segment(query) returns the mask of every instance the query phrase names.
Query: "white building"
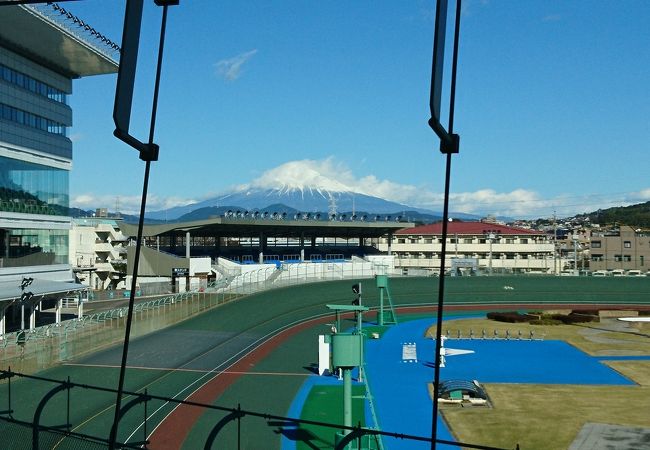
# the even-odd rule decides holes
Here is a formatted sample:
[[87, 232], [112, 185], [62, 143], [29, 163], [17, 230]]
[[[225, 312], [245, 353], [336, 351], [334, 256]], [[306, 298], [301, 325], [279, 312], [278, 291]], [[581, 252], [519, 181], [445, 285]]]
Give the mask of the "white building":
[[[490, 273], [554, 273], [553, 267], [563, 267], [554, 254], [554, 242], [546, 233], [534, 230], [511, 227], [493, 223], [471, 222], [449, 222], [446, 247], [447, 257], [445, 263], [445, 269], [451, 268], [453, 259], [460, 266], [469, 268], [474, 267], [483, 272]], [[433, 224], [399, 230], [390, 237], [380, 239], [379, 250], [395, 256], [395, 267], [406, 273], [438, 274], [440, 267], [440, 256], [442, 248], [442, 223]]]
[[105, 218], [79, 218], [73, 220], [69, 238], [70, 248], [69, 259], [77, 280], [93, 289], [120, 289], [125, 288], [126, 267], [127, 263], [126, 259], [128, 239], [120, 230], [120, 224], [121, 220]]

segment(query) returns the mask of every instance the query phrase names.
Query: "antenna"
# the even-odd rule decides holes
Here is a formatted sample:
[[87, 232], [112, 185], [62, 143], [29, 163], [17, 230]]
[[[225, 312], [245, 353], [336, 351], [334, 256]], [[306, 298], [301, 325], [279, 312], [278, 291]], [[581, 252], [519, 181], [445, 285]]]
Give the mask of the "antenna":
[[328, 193], [329, 197], [328, 208], [329, 216], [332, 217], [332, 216], [336, 217], [337, 213], [337, 203], [335, 197], [330, 193]]

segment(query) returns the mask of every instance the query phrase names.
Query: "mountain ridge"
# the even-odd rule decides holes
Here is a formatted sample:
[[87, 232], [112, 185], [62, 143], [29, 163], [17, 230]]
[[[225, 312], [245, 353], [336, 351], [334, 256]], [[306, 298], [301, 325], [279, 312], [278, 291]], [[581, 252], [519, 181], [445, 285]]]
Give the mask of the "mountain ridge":
[[[208, 208], [220, 208], [227, 205], [233, 208], [248, 211], [262, 210], [273, 204], [282, 204], [288, 209], [306, 213], [332, 212], [354, 214], [358, 212], [363, 212], [369, 215], [393, 215], [407, 211], [411, 211], [430, 216], [441, 218], [441, 213], [424, 208], [415, 207], [351, 191], [330, 191], [318, 188], [300, 189], [283, 187], [283, 188], [266, 189], [252, 188], [226, 193], [195, 203], [147, 213], [147, 219], [165, 220], [176, 220], [197, 210]], [[457, 213], [455, 217], [463, 219], [479, 218], [470, 214]], [[192, 215], [197, 218], [197, 213]]]

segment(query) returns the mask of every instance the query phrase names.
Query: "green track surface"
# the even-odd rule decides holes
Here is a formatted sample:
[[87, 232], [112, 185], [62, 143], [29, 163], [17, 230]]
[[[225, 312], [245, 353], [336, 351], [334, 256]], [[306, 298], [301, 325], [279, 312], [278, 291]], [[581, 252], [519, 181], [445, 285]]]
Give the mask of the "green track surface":
[[[350, 286], [360, 281], [363, 285], [363, 304], [372, 307], [379, 306], [379, 293], [371, 279], [312, 284], [266, 291], [218, 307], [179, 324], [132, 341], [125, 390], [142, 391], [146, 388], [150, 394], [184, 398], [210, 377], [205, 373], [216, 367], [226, 369], [228, 358], [242, 356], [238, 352], [252, 343], [266, 339], [284, 327], [327, 312], [324, 305], [329, 303], [350, 304], [353, 297]], [[612, 307], [633, 304], [650, 307], [650, 278], [504, 277], [452, 277], [446, 279], [445, 305], [481, 305], [488, 311], [495, 304], [597, 304]], [[236, 380], [215, 403], [232, 408], [239, 403], [243, 408], [280, 415], [285, 415], [294, 396], [317, 360], [316, 337], [329, 329], [320, 325], [296, 334], [250, 370], [258, 375], [245, 375]], [[70, 421], [76, 431], [107, 438], [113, 417], [114, 394], [75, 388], [70, 391], [71, 401]], [[115, 347], [72, 362], [82, 365], [62, 365], [37, 375], [112, 388], [116, 388], [121, 347]], [[438, 302], [438, 278], [398, 278], [390, 280], [390, 292], [395, 305], [430, 305]], [[45, 382], [13, 379], [12, 384], [12, 408], [17, 419], [32, 421], [37, 402], [54, 386]], [[247, 419], [245, 437], [250, 442], [266, 442], [265, 448], [279, 448], [280, 434], [264, 420]], [[59, 425], [66, 421], [66, 395], [64, 391], [56, 395], [45, 407], [42, 424]], [[215, 413], [206, 413], [195, 425], [184, 448], [196, 448], [197, 443], [205, 441], [206, 434], [215, 422]], [[142, 407], [136, 407], [120, 423], [120, 439], [124, 439], [137, 429], [143, 417]], [[167, 405], [154, 415], [148, 423], [149, 430], [172, 409]], [[0, 408], [5, 409], [7, 402], [6, 384], [0, 384]], [[147, 406], [149, 415], [162, 404], [153, 400]], [[229, 425], [223, 439], [231, 439], [234, 427]], [[131, 440], [142, 440], [143, 429], [139, 429]], [[374, 320], [375, 312], [369, 312], [366, 320]], [[352, 321], [345, 321], [346, 328], [353, 326]], [[268, 372], [286, 375], [259, 375]]]

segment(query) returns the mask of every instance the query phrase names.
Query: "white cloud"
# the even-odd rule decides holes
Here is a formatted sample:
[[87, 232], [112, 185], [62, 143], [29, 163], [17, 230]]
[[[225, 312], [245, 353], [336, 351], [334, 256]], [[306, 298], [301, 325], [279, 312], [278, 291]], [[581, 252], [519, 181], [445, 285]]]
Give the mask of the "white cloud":
[[301, 160], [288, 162], [266, 171], [249, 185], [255, 188], [276, 188], [281, 187], [289, 189], [297, 189], [301, 190], [311, 188], [335, 191], [349, 191], [354, 190], [354, 176], [348, 168], [340, 163], [335, 162], [333, 158], [322, 160]]
[[214, 64], [216, 74], [229, 81], [233, 81], [239, 78], [241, 74], [243, 65], [253, 57], [257, 53], [258, 49], [255, 49], [245, 52], [231, 58], [221, 60]]
[[[85, 193], [73, 197], [70, 202], [70, 206], [86, 210], [104, 207], [110, 211], [114, 211], [119, 208], [119, 212], [126, 214], [139, 214], [141, 202], [141, 196], [131, 196], [113, 195], [107, 194], [97, 195], [90, 193]], [[177, 206], [182, 206], [196, 202], [196, 199], [192, 199], [176, 197], [163, 197], [156, 195], [150, 195], [147, 199], [147, 211], [163, 210]]]
[[650, 200], [650, 188], [649, 188], [636, 192], [632, 193], [629, 197], [630, 201], [634, 202], [639, 201], [644, 202]]
[[563, 16], [560, 14], [549, 14], [545, 16], [542, 19], [543, 22], [557, 22], [563, 20]]
[[[294, 190], [348, 191], [378, 197], [410, 206], [430, 209], [440, 213], [443, 208], [443, 195], [421, 186], [403, 184], [369, 175], [359, 176], [344, 164], [331, 157], [321, 160], [300, 160], [288, 162], [264, 172], [251, 183], [237, 186], [233, 190], [244, 191], [252, 188]], [[634, 192], [605, 194], [561, 195], [544, 199], [538, 192], [521, 188], [506, 192], [500, 192], [487, 188], [468, 192], [458, 192], [450, 194], [450, 211], [481, 215], [491, 214], [516, 218], [528, 218], [549, 217], [555, 214], [559, 217], [564, 217], [614, 206], [625, 206], [650, 200], [650, 187]], [[140, 207], [140, 196], [99, 195], [84, 193], [71, 198], [71, 206], [86, 209], [106, 207], [113, 212], [118, 200], [121, 213], [138, 214]], [[203, 200], [215, 197], [215, 193], [198, 193], [197, 198], [166, 197], [151, 194], [147, 201], [147, 211], [153, 211], [191, 204]]]
[[84, 138], [84, 134], [82, 133], [73, 133], [68, 136], [71, 142], [76, 143], [82, 141]]
[[[335, 191], [350, 191], [378, 197], [412, 206], [442, 211], [443, 207], [443, 194], [418, 186], [398, 183], [390, 180], [380, 179], [373, 175], [359, 176], [344, 164], [331, 157], [323, 160], [301, 160], [288, 162], [265, 172], [252, 183], [238, 186], [243, 190], [253, 187], [261, 188], [304, 189], [312, 188]], [[498, 192], [493, 189], [486, 188], [475, 191], [451, 193], [450, 198], [450, 211], [482, 215], [490, 214], [520, 218], [548, 217], [554, 214], [558, 216], [569, 216], [606, 207], [632, 204], [650, 200], [650, 188], [636, 192], [620, 194], [570, 196], [561, 195], [550, 198], [544, 198], [538, 193], [529, 189], [521, 188], [506, 192]]]
[[[396, 183], [390, 180], [380, 179], [373, 175], [358, 177], [349, 167], [331, 157], [323, 160], [301, 160], [288, 162], [265, 172], [250, 184], [238, 186], [239, 191], [250, 188], [275, 189], [293, 189], [304, 190], [312, 188], [333, 191], [350, 191], [378, 197], [412, 206], [441, 210], [443, 203], [442, 194], [431, 192], [420, 186]], [[533, 202], [540, 203], [537, 193], [521, 189], [508, 193], [498, 193], [493, 190], [486, 189], [474, 192], [452, 194], [450, 202], [454, 211], [460, 212], [477, 213], [486, 212], [502, 214], [506, 212], [519, 215], [525, 213]]]
[[[466, 16], [470, 16], [474, 14], [475, 9], [485, 7], [489, 5], [489, 0], [467, 0], [462, 3], [461, 9], [461, 13]], [[450, 5], [449, 8], [451, 11], [455, 11], [455, 6]]]

